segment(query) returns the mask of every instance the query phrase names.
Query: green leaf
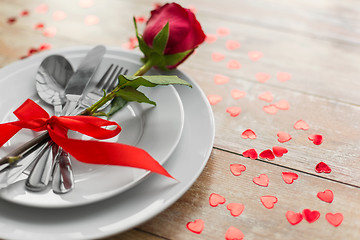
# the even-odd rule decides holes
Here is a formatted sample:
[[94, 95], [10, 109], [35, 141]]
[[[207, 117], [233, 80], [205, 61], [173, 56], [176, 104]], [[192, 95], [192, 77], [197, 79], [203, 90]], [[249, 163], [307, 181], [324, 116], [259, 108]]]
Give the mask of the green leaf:
[[136, 20], [134, 16], [133, 20], [136, 34], [136, 38], [137, 37], [140, 50], [144, 53], [145, 56], [149, 56], [151, 52], [151, 48], [146, 44], [143, 38], [138, 32], [138, 30]]
[[154, 87], [158, 85], [171, 85], [169, 84], [185, 85], [191, 87], [193, 87], [187, 81], [183, 80], [175, 75], [171, 75], [169, 76], [165, 75], [161, 75], [139, 76], [128, 76], [120, 75], [119, 78], [119, 84], [124, 87], [126, 86], [130, 86], [134, 88], [135, 89], [139, 87], [140, 86], [150, 87]]
[[174, 54], [164, 56], [165, 60], [165, 65], [168, 66], [172, 66], [177, 64], [178, 63], [190, 53], [194, 50], [189, 50], [187, 51], [186, 51]]
[[150, 100], [146, 95], [141, 92], [130, 86], [127, 86], [127, 87], [120, 89], [116, 92], [116, 95], [121, 97], [122, 98], [126, 101], [135, 101], [140, 103], [145, 102], [143, 103], [148, 103], [154, 105], [156, 105], [156, 103]]
[[119, 96], [116, 97], [112, 100], [110, 109], [108, 113], [106, 114], [109, 116], [113, 115], [115, 113], [120, 110], [126, 105], [127, 101], [122, 98]]
[[158, 34], [154, 37], [152, 45], [152, 47], [154, 50], [162, 55], [163, 55], [165, 48], [166, 48], [169, 36], [169, 22], [167, 22], [167, 23]]

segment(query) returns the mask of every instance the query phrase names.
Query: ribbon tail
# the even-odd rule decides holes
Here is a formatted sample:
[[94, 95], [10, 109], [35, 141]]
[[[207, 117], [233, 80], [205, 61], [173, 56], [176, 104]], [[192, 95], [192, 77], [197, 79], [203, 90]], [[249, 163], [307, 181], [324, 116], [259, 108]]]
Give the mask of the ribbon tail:
[[23, 128], [10, 124], [12, 123], [7, 123], [9, 124], [1, 124], [0, 127], [0, 147], [2, 146], [11, 138], [19, 131]]

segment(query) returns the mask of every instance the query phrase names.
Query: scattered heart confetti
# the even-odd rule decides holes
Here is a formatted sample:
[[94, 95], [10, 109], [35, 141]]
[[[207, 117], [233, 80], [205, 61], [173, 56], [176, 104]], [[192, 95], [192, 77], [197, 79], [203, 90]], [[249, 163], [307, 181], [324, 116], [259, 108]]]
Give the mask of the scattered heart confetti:
[[229, 77], [219, 74], [217, 74], [214, 76], [214, 80], [215, 84], [222, 85], [220, 84], [224, 84], [228, 82], [229, 82]]
[[285, 132], [280, 131], [280, 132], [277, 133], [278, 139], [279, 142], [282, 143], [286, 142], [292, 139], [292, 136], [289, 134]]
[[48, 5], [44, 4], [42, 4], [38, 5], [35, 9], [35, 12], [38, 13], [46, 13], [48, 10]]
[[281, 100], [274, 104], [276, 107], [277, 108], [280, 110], [289, 110], [290, 106], [289, 102], [286, 100]]
[[136, 37], [130, 37], [128, 42], [122, 44], [122, 46], [123, 48], [132, 50], [133, 49], [138, 45], [138, 41]]
[[215, 105], [220, 102], [222, 101], [222, 97], [220, 95], [212, 94], [207, 96], [208, 100], [211, 105]]
[[85, 24], [89, 26], [94, 25], [99, 23], [99, 21], [100, 21], [98, 16], [94, 15], [89, 15], [85, 17], [84, 22]]
[[234, 50], [239, 48], [240, 47], [240, 43], [238, 41], [234, 40], [228, 40], [226, 43], [226, 48], [229, 50]]
[[260, 186], [267, 187], [269, 183], [269, 179], [267, 175], [265, 174], [260, 174], [259, 177], [257, 177], [253, 178], [253, 182], [258, 185]]
[[263, 110], [267, 113], [272, 115], [276, 114], [278, 110], [274, 104], [269, 104], [271, 105], [267, 105], [263, 107]]
[[254, 160], [257, 159], [258, 155], [255, 149], [249, 149], [247, 150], [242, 153], [244, 157], [246, 157]]
[[34, 29], [38, 30], [39, 29], [44, 29], [44, 24], [43, 23], [39, 23], [35, 25], [34, 28]]
[[210, 206], [215, 207], [216, 207], [220, 204], [224, 204], [226, 201], [226, 199], [222, 196], [218, 194], [214, 193], [212, 193], [209, 198], [209, 202]]
[[267, 150], [262, 151], [259, 155], [261, 158], [270, 160], [274, 160], [275, 158], [274, 153], [269, 149], [265, 149]]
[[228, 69], [239, 69], [241, 68], [241, 64], [236, 60], [229, 60], [227, 66]]
[[219, 27], [221, 28], [218, 28], [216, 32], [217, 32], [217, 35], [221, 36], [225, 36], [229, 34], [230, 32], [230, 30], [229, 29], [224, 27]]
[[263, 57], [263, 53], [259, 51], [250, 51], [248, 54], [249, 58], [253, 61], [257, 61], [261, 59]]
[[291, 184], [295, 181], [294, 180], [298, 179], [298, 174], [291, 172], [282, 172], [282, 177], [285, 183], [290, 184]]
[[261, 93], [258, 97], [258, 99], [268, 102], [272, 102], [273, 100], [273, 95], [272, 93], [268, 91], [268, 92]]
[[219, 62], [222, 61], [225, 57], [225, 55], [221, 53], [215, 52], [213, 52], [211, 58], [212, 56], [212, 60], [215, 62]]
[[304, 209], [303, 212], [303, 216], [307, 222], [312, 223], [316, 221], [320, 216], [320, 212], [315, 210], [313, 211], [312, 211], [309, 209]]
[[188, 222], [186, 226], [188, 230], [189, 230], [194, 233], [199, 234], [203, 231], [204, 227], [204, 221], [201, 219], [196, 219], [196, 220], [192, 222]]
[[21, 17], [28, 16], [29, 15], [29, 11], [27, 10], [23, 10], [20, 14]]
[[309, 134], [308, 139], [314, 143], [316, 145], [320, 145], [323, 141], [323, 136], [321, 135], [317, 135], [317, 134], [315, 135], [310, 135]]
[[265, 208], [270, 209], [272, 209], [274, 207], [275, 203], [279, 202], [278, 201], [277, 197], [273, 196], [262, 196], [260, 199], [262, 204], [263, 204]]
[[241, 108], [239, 107], [234, 106], [226, 108], [226, 112], [230, 114], [231, 117], [237, 117], [241, 112]]
[[242, 138], [247, 139], [256, 139], [256, 135], [254, 131], [251, 129], [247, 129], [242, 133], [241, 137], [242, 135]]
[[16, 22], [17, 18], [15, 17], [10, 17], [7, 19], [7, 22], [8, 24], [12, 24]]
[[227, 208], [230, 212], [232, 216], [236, 217], [241, 215], [244, 209], [244, 205], [239, 203], [229, 203], [227, 206]]
[[93, 6], [94, 4], [94, 0], [80, 0], [79, 2], [79, 6], [82, 8], [89, 8]]
[[240, 99], [246, 96], [246, 93], [247, 92], [243, 91], [236, 89], [232, 89], [231, 91], [231, 95], [234, 99], [238, 100], [236, 99]]
[[309, 125], [303, 120], [299, 120], [294, 124], [294, 128], [297, 130], [307, 130], [309, 129]]
[[323, 162], [320, 162], [316, 165], [315, 170], [316, 172], [320, 173], [324, 172], [325, 173], [331, 173], [331, 169], [327, 164]]
[[256, 73], [255, 77], [257, 81], [263, 83], [270, 79], [270, 75], [268, 73], [260, 72], [258, 73]]
[[229, 227], [225, 234], [225, 239], [228, 240], [242, 240], [244, 238], [244, 234], [238, 229], [232, 226], [230, 227]]
[[281, 82], [285, 82], [291, 79], [291, 74], [286, 72], [278, 72], [277, 75], [277, 79]]
[[285, 147], [278, 146], [274, 146], [272, 149], [275, 156], [277, 157], [281, 157], [285, 154], [289, 152], [288, 151]]
[[39, 50], [41, 51], [51, 49], [51, 45], [48, 43], [44, 43], [40, 45]]
[[217, 36], [213, 34], [207, 34], [205, 40], [207, 43], [213, 43], [217, 40]]
[[295, 225], [299, 223], [303, 220], [303, 217], [302, 213], [296, 213], [292, 211], [287, 211], [286, 213], [286, 217], [288, 221], [291, 225]]
[[337, 227], [342, 223], [343, 219], [343, 214], [341, 213], [334, 213], [336, 214], [331, 213], [327, 213], [325, 216], [326, 220], [332, 225], [336, 227]]
[[332, 191], [328, 189], [323, 192], [321, 192], [317, 193], [317, 197], [321, 200], [325, 202], [330, 203], [333, 201], [334, 196]]
[[143, 16], [137, 16], [136, 18], [135, 16], [135, 21], [138, 23], [142, 23], [146, 22], [146, 18]]
[[64, 11], [56, 11], [52, 14], [54, 15], [52, 16], [55, 21], [59, 21], [64, 19], [68, 16], [67, 15]]
[[55, 36], [57, 31], [58, 30], [54, 27], [46, 27], [48, 28], [44, 29], [42, 34], [45, 36], [50, 38]]
[[246, 166], [245, 166], [241, 164], [231, 164], [230, 167], [230, 171], [231, 171], [233, 175], [238, 176], [240, 176], [242, 172], [246, 170]]

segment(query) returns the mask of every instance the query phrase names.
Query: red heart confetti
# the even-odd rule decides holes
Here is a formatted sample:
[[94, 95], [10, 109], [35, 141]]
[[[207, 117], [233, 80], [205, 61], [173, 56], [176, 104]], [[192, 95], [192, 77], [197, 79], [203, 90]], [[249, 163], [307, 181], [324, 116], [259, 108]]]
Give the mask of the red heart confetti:
[[259, 82], [263, 83], [270, 79], [270, 75], [268, 73], [258, 72], [260, 73], [256, 73], [255, 77], [258, 82], [259, 80]]
[[220, 204], [224, 204], [226, 201], [226, 199], [222, 196], [218, 194], [214, 193], [212, 193], [209, 198], [209, 202], [210, 206], [215, 207], [216, 207]]
[[208, 100], [211, 105], [215, 105], [220, 102], [222, 101], [222, 97], [220, 95], [212, 94], [207, 96]]
[[235, 217], [240, 216], [242, 213], [244, 209], [244, 205], [239, 203], [229, 203], [227, 206], [227, 208], [230, 212], [231, 215]]
[[240, 47], [240, 43], [238, 41], [234, 40], [228, 40], [226, 43], [226, 48], [229, 50], [234, 50]]
[[263, 92], [265, 93], [261, 93], [258, 97], [258, 99], [268, 102], [272, 102], [273, 100], [273, 94], [270, 92]]
[[64, 19], [68, 16], [67, 15], [64, 11], [55, 11], [52, 16], [55, 21], [59, 21]]
[[278, 110], [274, 104], [269, 104], [271, 105], [267, 105], [263, 107], [263, 110], [267, 113], [272, 115], [276, 114]]
[[241, 64], [236, 60], [229, 60], [227, 66], [228, 69], [239, 69], [241, 68]]
[[277, 157], [281, 157], [285, 154], [289, 152], [288, 151], [286, 148], [279, 146], [274, 146], [272, 149], [275, 156]]
[[256, 135], [254, 131], [251, 129], [247, 129], [242, 133], [241, 137], [245, 139], [256, 139]]
[[15, 17], [10, 17], [7, 19], [7, 22], [8, 24], [12, 24], [16, 22], [17, 18]]
[[254, 160], [257, 159], [258, 155], [255, 149], [249, 149], [247, 150], [242, 153], [244, 157], [246, 157]]
[[265, 174], [260, 174], [259, 177], [257, 177], [253, 178], [253, 182], [258, 185], [260, 186], [267, 187], [269, 183], [269, 179], [267, 175]]
[[246, 166], [245, 166], [241, 164], [231, 164], [230, 167], [230, 171], [231, 171], [233, 175], [238, 176], [240, 176], [242, 172], [246, 170]]
[[82, 8], [89, 8], [93, 6], [94, 4], [94, 0], [80, 0], [79, 2], [79, 6]]
[[234, 99], [238, 100], [236, 99], [240, 99], [246, 96], [246, 93], [247, 92], [243, 91], [236, 89], [232, 89], [231, 91], [231, 95]]
[[48, 10], [48, 5], [44, 4], [42, 4], [38, 5], [35, 9], [35, 12], [38, 13], [46, 13]]
[[286, 213], [286, 217], [288, 221], [291, 225], [295, 225], [299, 223], [303, 220], [303, 217], [302, 213], [296, 213], [292, 211], [287, 211]]
[[277, 133], [278, 139], [279, 142], [282, 143], [286, 142], [292, 139], [292, 136], [289, 134], [285, 132], [280, 131], [280, 132]]
[[303, 212], [303, 216], [307, 222], [312, 223], [316, 221], [320, 216], [320, 212], [315, 210], [313, 211], [312, 211], [309, 209], [304, 209]]
[[186, 226], [188, 230], [189, 230], [194, 233], [199, 234], [203, 231], [204, 227], [204, 221], [201, 219], [196, 219], [196, 220], [192, 222], [188, 222]]
[[272, 209], [274, 207], [275, 203], [279, 202], [278, 201], [277, 197], [273, 196], [262, 196], [260, 199], [262, 204], [263, 204], [265, 208], [270, 209]]
[[41, 51], [51, 49], [51, 45], [48, 43], [44, 43], [40, 45], [39, 50]]
[[343, 219], [343, 214], [341, 213], [334, 213], [336, 214], [331, 213], [327, 213], [325, 216], [326, 220], [332, 225], [336, 227], [337, 227], [342, 223]]
[[248, 53], [249, 58], [253, 61], [257, 61], [261, 59], [263, 57], [263, 53], [259, 51], [252, 51]]
[[320, 162], [316, 165], [315, 170], [316, 172], [320, 173], [324, 172], [325, 173], [331, 173], [331, 169], [327, 164], [323, 162]]
[[274, 104], [276, 107], [277, 108], [280, 110], [289, 110], [290, 106], [289, 102], [286, 100], [281, 100]]
[[299, 120], [294, 124], [294, 128], [297, 130], [307, 130], [309, 129], [309, 125], [303, 120]]
[[262, 151], [259, 155], [261, 158], [270, 160], [274, 160], [275, 158], [274, 153], [269, 149], [265, 149], [267, 150]]
[[230, 30], [229, 29], [224, 27], [219, 27], [221, 28], [218, 28], [216, 32], [217, 34], [217, 35], [221, 36], [225, 36], [229, 34], [230, 32]]
[[226, 112], [230, 114], [231, 117], [237, 117], [241, 112], [241, 108], [239, 107], [234, 106], [226, 108]]
[[45, 36], [50, 38], [55, 36], [57, 31], [58, 30], [54, 27], [49, 27], [45, 29], [44, 30], [42, 34]]
[[333, 201], [334, 196], [332, 191], [328, 189], [323, 192], [321, 192], [317, 193], [317, 197], [321, 200], [325, 202], [330, 203]]
[[146, 22], [146, 18], [143, 16], [137, 16], [136, 18], [135, 16], [135, 21], [138, 23], [142, 23]]
[[84, 21], [85, 25], [91, 26], [92, 25], [98, 24], [100, 20], [98, 16], [94, 15], [89, 15], [85, 17]]
[[312, 141], [315, 145], [320, 145], [323, 141], [323, 136], [321, 135], [316, 134], [315, 136], [315, 134], [313, 135], [308, 136], [308, 139]]
[[298, 179], [298, 174], [291, 172], [282, 172], [282, 177], [285, 183], [290, 184], [291, 184], [295, 181], [294, 180]]
[[229, 81], [229, 77], [219, 74], [217, 74], [214, 76], [214, 80], [215, 84], [218, 84], [219, 85], [227, 83]]
[[44, 24], [43, 23], [39, 23], [35, 25], [34, 28], [34, 29], [38, 30], [39, 29], [44, 29]]
[[217, 52], [213, 52], [211, 56], [213, 61], [215, 62], [219, 62], [223, 60], [225, 57], [225, 55], [221, 53]]
[[20, 16], [25, 17], [23, 16], [28, 16], [29, 15], [29, 11], [27, 10], [23, 10], [20, 14]]
[[213, 34], [207, 34], [205, 40], [207, 43], [213, 43], [217, 40], [217, 36]]
[[285, 82], [291, 79], [291, 74], [286, 72], [278, 72], [277, 75], [277, 79], [281, 82]]
[[225, 239], [228, 240], [242, 240], [244, 238], [244, 234], [238, 229], [232, 226], [230, 227], [229, 227], [225, 234]]

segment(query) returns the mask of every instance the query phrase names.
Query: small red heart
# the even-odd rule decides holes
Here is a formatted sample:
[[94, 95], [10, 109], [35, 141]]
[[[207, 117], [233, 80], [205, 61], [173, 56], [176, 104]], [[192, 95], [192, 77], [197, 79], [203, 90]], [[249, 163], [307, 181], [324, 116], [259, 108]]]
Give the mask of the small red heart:
[[258, 97], [259, 99], [267, 102], [272, 102], [273, 100], [273, 94], [270, 92], [263, 92], [265, 93], [261, 93]]
[[336, 214], [331, 213], [327, 213], [325, 217], [329, 223], [336, 227], [337, 227], [342, 223], [343, 219], [343, 214], [341, 213], [334, 213]]
[[139, 16], [135, 17], [136, 24], [137, 23], [143, 23], [147, 21], [146, 17], [142, 16]]
[[39, 23], [35, 25], [34, 28], [35, 29], [44, 29], [44, 24], [43, 23]]
[[41, 51], [51, 49], [51, 44], [47, 43], [44, 43], [40, 45], [39, 50]]
[[292, 211], [287, 211], [286, 213], [286, 217], [288, 221], [291, 225], [295, 225], [299, 223], [303, 220], [303, 217], [302, 213], [296, 213]]
[[248, 129], [244, 131], [241, 136], [242, 136], [242, 138], [246, 139], [250, 138], [248, 139], [256, 139], [256, 135], [254, 131], [250, 129]]
[[312, 223], [316, 221], [320, 216], [320, 212], [315, 210], [313, 211], [312, 211], [309, 209], [304, 209], [303, 211], [303, 215], [306, 221], [309, 221], [307, 222]]
[[214, 80], [215, 84], [218, 84], [219, 85], [227, 83], [229, 81], [229, 77], [219, 74], [217, 74], [214, 76]]
[[226, 48], [230, 50], [234, 50], [240, 47], [240, 43], [238, 41], [234, 40], [228, 40], [226, 43]]
[[273, 149], [273, 152], [276, 157], [281, 157], [285, 154], [289, 152], [288, 151], [286, 148], [279, 146], [275, 146], [271, 149]]
[[212, 94], [207, 96], [208, 100], [211, 105], [215, 105], [220, 102], [222, 101], [222, 97], [220, 95]]
[[286, 72], [278, 72], [277, 75], [277, 79], [281, 82], [285, 82], [291, 79], [291, 74]]
[[331, 203], [333, 200], [334, 196], [332, 191], [328, 189], [323, 192], [321, 192], [317, 193], [317, 196], [319, 199], [328, 203]]
[[10, 17], [7, 19], [7, 22], [8, 24], [12, 24], [16, 22], [17, 18], [15, 17]]
[[267, 175], [265, 174], [260, 174], [259, 177], [257, 177], [253, 178], [253, 182], [258, 185], [260, 186], [267, 187], [269, 183], [269, 179]]
[[241, 68], [241, 64], [236, 60], [229, 60], [227, 66], [228, 69], [239, 69]]
[[249, 149], [247, 150], [242, 153], [244, 157], [246, 157], [254, 160], [257, 159], [258, 155], [255, 149]]
[[230, 171], [231, 171], [233, 175], [238, 176], [240, 176], [242, 172], [246, 170], [246, 166], [245, 166], [241, 164], [231, 164], [230, 167]]
[[323, 162], [320, 162], [316, 165], [315, 170], [316, 172], [320, 173], [324, 172], [325, 173], [331, 173], [331, 169], [327, 164]]
[[269, 104], [271, 105], [264, 106], [263, 109], [266, 113], [273, 115], [277, 113], [278, 110], [274, 104]]
[[316, 145], [320, 145], [323, 141], [323, 136], [321, 135], [311, 135], [307, 138], [310, 140]]
[[261, 158], [270, 160], [274, 160], [275, 158], [274, 153], [269, 149], [265, 149], [267, 150], [262, 151], [259, 155]]
[[20, 16], [25, 17], [23, 16], [28, 16], [29, 15], [29, 11], [27, 10], [23, 10], [20, 14]]
[[218, 194], [214, 193], [212, 193], [209, 198], [209, 202], [210, 206], [215, 207], [216, 207], [220, 204], [224, 204], [226, 201], [226, 199], [222, 196]]
[[188, 222], [186, 226], [188, 230], [189, 230], [194, 233], [199, 234], [203, 231], [204, 227], [204, 221], [201, 219], [196, 219], [196, 220], [192, 222]]
[[225, 234], [225, 239], [228, 240], [242, 240], [244, 238], [244, 234], [238, 229], [232, 226], [230, 227], [229, 227]]
[[239, 107], [234, 106], [232, 107], [228, 107], [226, 110], [227, 113], [229, 113], [231, 117], [234, 117], [238, 116], [241, 112], [241, 108]]
[[232, 216], [236, 217], [242, 214], [242, 213], [244, 209], [244, 205], [239, 203], [229, 203], [227, 206], [227, 208], [230, 212]]
[[257, 61], [261, 59], [263, 57], [263, 53], [259, 51], [252, 51], [248, 53], [249, 58], [253, 61]]
[[265, 208], [270, 209], [272, 209], [274, 206], [276, 202], [277, 204], [278, 199], [274, 196], [262, 196], [260, 199]]
[[237, 100], [238, 99], [242, 98], [246, 96], [246, 92], [245, 91], [237, 90], [239, 89], [235, 89], [231, 90], [231, 96], [235, 99]]
[[303, 120], [299, 120], [294, 124], [294, 128], [297, 130], [307, 130], [309, 129], [309, 125]]
[[298, 174], [291, 172], [282, 172], [282, 177], [285, 183], [290, 184], [292, 184], [294, 180], [298, 179]]
[[270, 75], [268, 73], [258, 72], [260, 73], [256, 73], [255, 77], [258, 82], [259, 80], [259, 82], [263, 83], [270, 79]]
[[278, 102], [274, 104], [279, 110], [289, 110], [290, 106], [289, 102], [286, 100], [282, 100], [278, 101]]
[[213, 34], [207, 34], [205, 40], [207, 43], [213, 43], [217, 40], [217, 36]]
[[292, 139], [292, 136], [289, 134], [285, 132], [280, 131], [280, 132], [277, 133], [278, 139], [279, 142], [282, 143], [286, 142]]
[[224, 54], [216, 52], [213, 52], [211, 56], [213, 61], [215, 62], [219, 62], [223, 60], [225, 58]]

